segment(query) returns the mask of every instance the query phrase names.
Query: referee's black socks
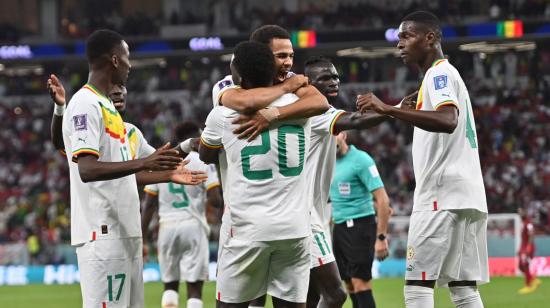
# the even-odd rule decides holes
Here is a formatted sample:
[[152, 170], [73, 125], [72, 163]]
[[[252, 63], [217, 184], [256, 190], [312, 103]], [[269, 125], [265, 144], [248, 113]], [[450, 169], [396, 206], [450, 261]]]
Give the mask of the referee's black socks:
[[351, 298], [352, 298], [353, 306], [355, 308], [375, 308], [375, 302], [372, 294], [372, 290], [368, 290], [360, 292], [354, 294], [350, 294]]

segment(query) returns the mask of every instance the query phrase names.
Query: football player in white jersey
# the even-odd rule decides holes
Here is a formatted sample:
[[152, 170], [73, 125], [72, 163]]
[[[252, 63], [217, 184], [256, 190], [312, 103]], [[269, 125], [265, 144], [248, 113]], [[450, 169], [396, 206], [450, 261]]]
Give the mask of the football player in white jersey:
[[[178, 307], [179, 299], [178, 293], [180, 280], [187, 283], [187, 308], [202, 308], [202, 290], [203, 282], [208, 279], [209, 250], [208, 243], [209, 228], [206, 221], [205, 206], [207, 202], [213, 206], [221, 208], [223, 204], [217, 173], [214, 165], [206, 165], [200, 160], [196, 151], [191, 151], [185, 159], [189, 160], [188, 168], [206, 171], [209, 178], [205, 183], [193, 186], [170, 183], [152, 184], [145, 187], [146, 194], [142, 216], [142, 237], [147, 238], [148, 228], [154, 213], [158, 210], [159, 220], [158, 250], [161, 279], [164, 284], [164, 291], [161, 302], [161, 308], [173, 308]], [[177, 125], [174, 129], [174, 140], [186, 140], [190, 138], [198, 138], [201, 134], [198, 126], [190, 121]]]
[[136, 183], [148, 184], [157, 182], [174, 181], [185, 184], [199, 184], [207, 178], [204, 172], [183, 170], [179, 153], [164, 146], [146, 158], [130, 160], [130, 150], [123, 121], [110, 99], [105, 96], [116, 84], [125, 84], [130, 68], [128, 45], [118, 33], [108, 30], [99, 30], [89, 36], [86, 43], [86, 52], [90, 70], [88, 82], [83, 88], [76, 92], [64, 114], [62, 126], [63, 139], [70, 171], [71, 193], [71, 243], [76, 247], [81, 283], [83, 307], [143, 307], [142, 244], [138, 193]]
[[[308, 183], [303, 172], [310, 135], [309, 121], [305, 119], [281, 121], [252, 142], [239, 139], [233, 132], [232, 122], [239, 114], [233, 110], [222, 106], [214, 108], [208, 117], [205, 129], [201, 137], [200, 153], [202, 161], [211, 162], [217, 161], [219, 149], [223, 147], [227, 161], [227, 176], [224, 185], [224, 200], [230, 207], [230, 218], [222, 223], [230, 225], [230, 237], [223, 244], [218, 262], [217, 297], [220, 307], [246, 307], [250, 301], [266, 293], [272, 294], [275, 307], [304, 307], [306, 299], [310, 265], [309, 254], [310, 233], [309, 212], [311, 198], [303, 192], [308, 190]], [[272, 52], [266, 45], [254, 42], [243, 42], [236, 47], [234, 63], [242, 79], [241, 85], [244, 89], [272, 85], [275, 71]], [[312, 97], [308, 104], [319, 113], [326, 111], [329, 103], [322, 97]], [[294, 95], [288, 94], [273, 102], [272, 107], [287, 105], [299, 99]], [[318, 91], [310, 87], [304, 87], [301, 91]]]
[[442, 33], [438, 18], [430, 12], [417, 11], [405, 17], [399, 27], [399, 49], [404, 63], [418, 65], [425, 73], [418, 95], [416, 110], [401, 110], [385, 104], [371, 93], [359, 97], [357, 102], [360, 110], [371, 110], [403, 120], [415, 126], [412, 146], [413, 164], [416, 182], [413, 210], [410, 221], [404, 294], [406, 307], [434, 307], [433, 291], [434, 285], [449, 287], [452, 301], [457, 307], [466, 308], [484, 307], [476, 285], [489, 282], [486, 234], [487, 206], [478, 150], [478, 145], [471, 101], [466, 87], [459, 73], [444, 56], [441, 46]]
[[[56, 76], [52, 74], [47, 82], [47, 87], [51, 97], [55, 104], [54, 112], [51, 123], [51, 140], [55, 148], [60, 151], [65, 156], [62, 132], [62, 128], [63, 114], [66, 107], [65, 90], [62, 84]], [[155, 149], [149, 145], [139, 128], [128, 122], [124, 122], [126, 130], [126, 135], [128, 139], [131, 159], [142, 158], [146, 157], [154, 153]], [[126, 103], [127, 91], [125, 85], [114, 85], [108, 96], [116, 109], [123, 117], [126, 109]]]

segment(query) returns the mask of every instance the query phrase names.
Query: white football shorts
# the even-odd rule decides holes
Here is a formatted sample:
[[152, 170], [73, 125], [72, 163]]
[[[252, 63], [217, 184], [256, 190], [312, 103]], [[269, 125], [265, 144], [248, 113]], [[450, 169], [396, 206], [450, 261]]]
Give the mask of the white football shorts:
[[297, 303], [305, 303], [308, 291], [310, 268], [310, 245], [311, 239], [308, 237], [304, 238], [269, 241], [251, 241], [230, 237], [221, 248], [217, 274], [216, 295], [218, 300], [227, 303], [242, 303], [251, 301], [267, 293], [274, 297], [287, 301]]
[[81, 290], [84, 308], [91, 308], [134, 307], [139, 308], [144, 307], [144, 293], [143, 278], [142, 237], [138, 238], [95, 240], [76, 247], [77, 258], [80, 275]]
[[310, 260], [312, 269], [335, 261], [335, 257], [333, 253], [330, 232], [313, 232], [311, 239], [311, 245]]
[[489, 282], [489, 278], [486, 231], [487, 227], [487, 214], [473, 209], [455, 210], [418, 211], [411, 214], [408, 237], [406, 269], [405, 280], [436, 280], [439, 287], [446, 287], [450, 281], [476, 281], [481, 284]]
[[161, 274], [161, 279], [164, 283], [175, 281], [184, 281], [188, 282], [207, 281], [208, 277], [209, 253], [208, 236], [204, 227], [197, 219], [188, 219], [163, 222], [159, 225], [158, 245], [158, 257]]

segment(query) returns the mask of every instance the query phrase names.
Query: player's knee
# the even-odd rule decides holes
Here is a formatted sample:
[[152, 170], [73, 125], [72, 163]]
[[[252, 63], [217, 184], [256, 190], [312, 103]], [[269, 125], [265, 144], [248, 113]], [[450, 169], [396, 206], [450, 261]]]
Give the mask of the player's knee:
[[450, 287], [450, 293], [451, 299], [454, 305], [458, 308], [483, 308], [483, 304], [478, 290], [476, 286], [462, 286], [458, 287]]
[[347, 299], [347, 295], [345, 291], [344, 291], [342, 287], [338, 287], [336, 288], [332, 288], [328, 290], [327, 294], [322, 294], [323, 302], [327, 304], [328, 304], [329, 307], [341, 307]]
[[353, 288], [355, 293], [357, 293], [370, 290], [372, 289], [372, 285], [371, 280], [366, 280], [358, 278], [352, 278], [352, 282]]
[[173, 290], [165, 290], [163, 293], [161, 301], [161, 307], [164, 308], [177, 308], [178, 306], [179, 300], [179, 296], [177, 292]]

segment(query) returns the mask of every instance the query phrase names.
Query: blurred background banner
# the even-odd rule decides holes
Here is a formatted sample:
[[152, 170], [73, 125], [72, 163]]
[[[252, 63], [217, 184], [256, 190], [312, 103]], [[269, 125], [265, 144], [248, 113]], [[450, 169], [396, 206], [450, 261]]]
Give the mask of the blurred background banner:
[[[421, 72], [416, 68], [403, 65], [396, 48], [397, 28], [402, 17], [418, 9], [429, 9], [444, 22], [443, 50], [466, 82], [474, 108], [482, 167], [490, 213], [506, 216], [491, 216], [488, 227], [489, 251], [492, 275], [518, 275], [516, 254], [519, 243], [519, 217], [515, 214], [518, 207], [525, 207], [535, 227], [536, 257], [530, 266], [539, 275], [550, 275], [550, 51], [550, 2], [524, 0], [388, 1], [366, 0], [262, 0], [148, 1], [142, 0], [4, 0], [0, 2], [0, 285], [32, 283], [72, 283], [78, 280], [74, 250], [70, 245], [70, 215], [68, 170], [66, 160], [51, 144], [49, 129], [53, 106], [45, 86], [50, 73], [59, 76], [67, 91], [68, 98], [86, 82], [88, 75], [84, 40], [94, 29], [109, 28], [120, 32], [130, 44], [132, 67], [128, 83], [128, 105], [124, 118], [141, 129], [149, 143], [157, 147], [170, 140], [172, 124], [190, 119], [202, 125], [212, 107], [211, 92], [213, 84], [228, 74], [232, 49], [239, 42], [247, 39], [252, 30], [263, 24], [279, 24], [290, 31], [295, 50], [294, 72], [301, 73], [306, 59], [315, 55], [325, 55], [333, 60], [342, 81], [336, 107], [354, 111], [356, 95], [372, 91], [383, 101], [396, 104], [406, 95], [418, 89]], [[390, 120], [375, 128], [361, 132], [357, 147], [369, 152], [376, 161], [397, 218], [393, 219], [389, 235], [392, 259], [373, 265], [378, 276], [404, 276], [407, 232], [415, 185], [411, 160], [412, 126]], [[155, 252], [158, 226], [154, 224], [146, 243], [150, 248], [149, 264], [144, 274], [151, 280], [159, 280]], [[209, 207], [206, 212], [211, 229], [211, 262], [215, 262], [221, 210]]]

